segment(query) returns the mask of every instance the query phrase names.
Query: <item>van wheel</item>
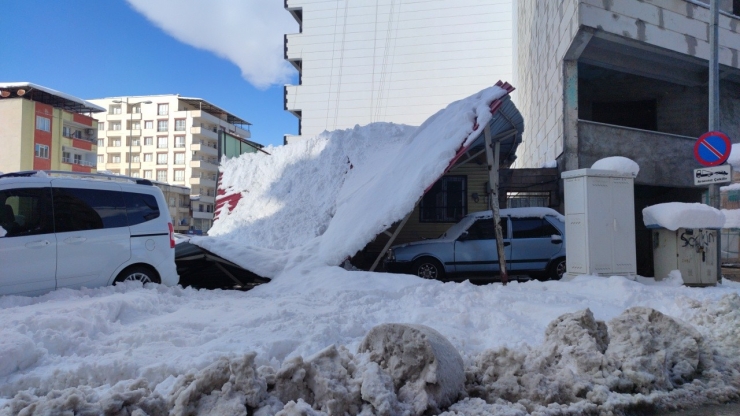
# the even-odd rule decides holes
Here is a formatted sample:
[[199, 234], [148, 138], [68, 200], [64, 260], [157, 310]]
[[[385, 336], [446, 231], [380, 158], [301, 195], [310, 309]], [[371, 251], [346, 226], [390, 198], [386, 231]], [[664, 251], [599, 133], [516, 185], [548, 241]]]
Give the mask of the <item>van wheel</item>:
[[144, 283], [161, 283], [159, 278], [153, 270], [147, 267], [141, 266], [133, 266], [122, 271], [115, 279], [114, 284], [119, 282], [130, 281], [138, 281]]
[[425, 257], [419, 259], [414, 262], [412, 269], [413, 274], [426, 279], [435, 279], [440, 280], [444, 279], [445, 275], [445, 271], [440, 262], [435, 259], [429, 257]]
[[555, 260], [551, 265], [548, 273], [548, 277], [552, 280], [560, 280], [566, 272], [566, 258], [562, 257]]

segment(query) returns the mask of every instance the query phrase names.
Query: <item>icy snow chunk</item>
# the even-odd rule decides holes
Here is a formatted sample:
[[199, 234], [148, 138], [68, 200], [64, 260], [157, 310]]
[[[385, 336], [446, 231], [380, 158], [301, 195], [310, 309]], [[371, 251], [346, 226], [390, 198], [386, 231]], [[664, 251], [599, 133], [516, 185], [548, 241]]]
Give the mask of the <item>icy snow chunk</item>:
[[373, 328], [365, 337], [359, 347], [359, 353], [369, 353], [369, 359], [379, 364], [382, 369], [388, 372], [398, 393], [400, 401], [413, 407], [413, 414], [421, 415], [428, 410], [435, 412], [452, 404], [463, 390], [465, 377], [462, 358], [459, 353], [446, 338], [433, 329], [423, 325], [401, 324], [383, 324]]
[[549, 160], [545, 162], [544, 162], [542, 166], [542, 168], [557, 168], [557, 161], [555, 160]]
[[720, 210], [701, 203], [692, 203], [670, 202], [650, 206], [643, 209], [643, 220], [645, 225], [650, 228], [662, 227], [674, 231], [680, 228], [709, 228], [718, 229], [723, 227], [725, 223], [725, 215]]
[[0, 377], [4, 377], [17, 371], [25, 369], [31, 366], [46, 354], [46, 350], [37, 347], [33, 340], [27, 336], [17, 333], [6, 333], [0, 340], [0, 370]]
[[614, 156], [601, 159], [595, 162], [591, 168], [601, 170], [610, 170], [625, 174], [629, 174], [636, 178], [639, 171], [639, 165], [631, 159], [620, 156]]
[[0, 227], [0, 237], [4, 237], [7, 233], [7, 232], [1, 225]]
[[254, 363], [255, 353], [249, 353], [239, 358], [231, 359], [224, 357], [196, 374], [190, 373], [179, 378], [175, 384], [168, 398], [171, 407], [170, 415], [185, 415], [198, 414], [221, 415], [247, 415], [247, 406], [255, 409], [266, 396], [266, 381], [258, 376]]
[[710, 358], [706, 356], [709, 352], [705, 346], [701, 334], [689, 324], [679, 321], [651, 308], [641, 307], [634, 307], [627, 310], [609, 322], [610, 343], [605, 356], [621, 370], [620, 383], [616, 389], [622, 392], [648, 394], [655, 390], [671, 390], [700, 376], [703, 369], [708, 367]]
[[[275, 385], [271, 393], [284, 403], [298, 403], [302, 401], [325, 413], [335, 415], [359, 413], [360, 395], [360, 380], [355, 377], [355, 367], [352, 360], [352, 356], [346, 348], [332, 345], [306, 360], [299, 356], [286, 361], [275, 376]], [[288, 409], [302, 406], [295, 405], [285, 405]]]

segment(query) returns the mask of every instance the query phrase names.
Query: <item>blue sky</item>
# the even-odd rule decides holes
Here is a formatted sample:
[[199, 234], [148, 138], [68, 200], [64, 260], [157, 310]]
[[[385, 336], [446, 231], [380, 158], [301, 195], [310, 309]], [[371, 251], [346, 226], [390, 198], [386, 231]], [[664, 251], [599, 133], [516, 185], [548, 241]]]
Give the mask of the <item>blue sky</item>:
[[[257, 89], [242, 76], [243, 68], [209, 51], [178, 41], [123, 0], [83, 0], [67, 1], [45, 0], [5, 0], [0, 3], [0, 16], [4, 17], [0, 30], [0, 82], [33, 82], [84, 99], [132, 95], [171, 94], [202, 98], [252, 123], [252, 140], [265, 145], [281, 145], [285, 134], [297, 134], [297, 119], [284, 110], [282, 82], [297, 83], [297, 72], [287, 71], [288, 77], [275, 77], [267, 88]], [[249, 39], [249, 32], [229, 33], [250, 25], [249, 18], [235, 17], [231, 25], [208, 24], [209, 19], [203, 18], [204, 28], [192, 23], [208, 13], [194, 9], [181, 15], [154, 10], [149, 12], [188, 23], [181, 26], [197, 37], [221, 31], [220, 36], [234, 39], [230, 42], [219, 42], [218, 38], [210, 39], [222, 56], [242, 54], [242, 66], [267, 59], [264, 54], [274, 55], [283, 51], [249, 50], [240, 39], [240, 34]], [[226, 13], [239, 7], [231, 7], [228, 0], [210, 3], [222, 8], [220, 18]], [[162, 7], [178, 0], [157, 0]], [[273, 13], [284, 13], [287, 20], [291, 17], [287, 11], [275, 11], [273, 6]], [[276, 32], [269, 35], [272, 40], [278, 36], [283, 37]], [[266, 0], [239, 0], [248, 3]], [[283, 1], [269, 0], [281, 6]]]

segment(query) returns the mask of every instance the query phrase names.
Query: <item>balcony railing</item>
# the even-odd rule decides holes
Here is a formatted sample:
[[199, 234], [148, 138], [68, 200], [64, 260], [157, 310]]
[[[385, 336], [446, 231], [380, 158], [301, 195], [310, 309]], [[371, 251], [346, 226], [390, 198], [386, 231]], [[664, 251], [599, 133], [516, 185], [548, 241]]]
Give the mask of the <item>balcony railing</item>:
[[94, 163], [82, 160], [76, 160], [69, 158], [61, 158], [64, 163], [80, 165], [81, 166], [91, 167], [95, 167], [97, 163]]

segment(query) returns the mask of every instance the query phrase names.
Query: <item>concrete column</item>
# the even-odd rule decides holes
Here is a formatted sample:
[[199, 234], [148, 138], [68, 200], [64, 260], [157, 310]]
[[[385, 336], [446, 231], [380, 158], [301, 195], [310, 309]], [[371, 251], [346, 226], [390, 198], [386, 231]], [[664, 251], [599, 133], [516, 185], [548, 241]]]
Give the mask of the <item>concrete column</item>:
[[579, 169], [578, 136], [578, 68], [576, 60], [563, 60], [563, 139], [564, 169], [566, 171]]

